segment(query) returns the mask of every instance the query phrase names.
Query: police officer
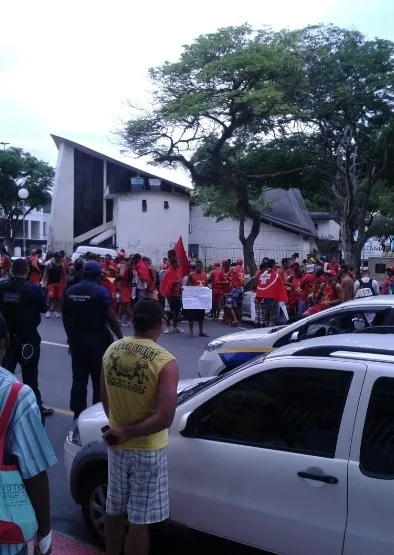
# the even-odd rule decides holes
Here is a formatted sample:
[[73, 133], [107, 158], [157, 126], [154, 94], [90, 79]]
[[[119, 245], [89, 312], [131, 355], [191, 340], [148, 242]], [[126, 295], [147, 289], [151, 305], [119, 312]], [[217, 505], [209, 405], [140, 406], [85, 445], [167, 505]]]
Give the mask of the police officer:
[[72, 363], [72, 384], [70, 404], [70, 408], [74, 413], [75, 420], [87, 406], [87, 388], [89, 377], [91, 378], [93, 387], [93, 404], [100, 402], [100, 386], [102, 359], [105, 351], [113, 340], [109, 327], [119, 340], [123, 337], [118, 321], [112, 306], [112, 301], [106, 288], [100, 285], [102, 270], [98, 262], [90, 260], [85, 263], [82, 281], [72, 286], [65, 292], [63, 306], [63, 321], [70, 348]]
[[46, 299], [40, 287], [28, 281], [29, 267], [27, 261], [21, 258], [13, 261], [11, 272], [11, 279], [0, 286], [0, 309], [6, 321], [9, 330], [10, 340], [10, 345], [4, 358], [4, 367], [14, 373], [19, 362], [22, 372], [23, 383], [29, 385], [35, 394], [41, 413], [44, 422], [45, 417], [53, 414], [53, 409], [43, 407], [40, 391], [38, 385], [38, 367], [40, 356], [40, 348], [41, 338], [37, 329], [41, 321], [41, 313], [45, 313], [47, 309]]

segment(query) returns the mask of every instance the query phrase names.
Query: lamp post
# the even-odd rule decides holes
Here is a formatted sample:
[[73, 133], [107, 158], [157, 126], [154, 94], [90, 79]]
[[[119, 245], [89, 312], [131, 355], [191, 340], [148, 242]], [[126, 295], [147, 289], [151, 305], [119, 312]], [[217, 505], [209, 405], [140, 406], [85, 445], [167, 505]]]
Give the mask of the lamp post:
[[6, 146], [10, 144], [11, 143], [7, 142], [2, 141], [1, 140], [0, 145], [4, 146], [3, 147], [4, 152], [6, 150]]
[[28, 190], [24, 188], [20, 188], [18, 191], [18, 197], [21, 199], [22, 203], [23, 215], [22, 219], [23, 235], [23, 256], [26, 256], [26, 237], [24, 221], [25, 221], [25, 202], [29, 195], [29, 194]]

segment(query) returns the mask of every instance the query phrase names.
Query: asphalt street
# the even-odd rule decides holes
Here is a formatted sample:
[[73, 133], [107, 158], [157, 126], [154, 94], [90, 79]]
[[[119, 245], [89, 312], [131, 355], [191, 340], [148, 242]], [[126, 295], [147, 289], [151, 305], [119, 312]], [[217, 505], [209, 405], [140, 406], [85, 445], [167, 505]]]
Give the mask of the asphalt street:
[[[71, 384], [71, 362], [66, 343], [66, 338], [61, 319], [43, 320], [40, 329], [42, 340], [42, 346], [39, 373], [40, 387], [45, 405], [55, 408], [55, 414], [47, 420], [46, 429], [58, 459], [58, 464], [50, 470], [51, 502], [51, 511], [54, 530], [85, 541], [90, 543], [90, 537], [86, 530], [81, 516], [79, 507], [75, 505], [70, 496], [63, 463], [63, 444], [69, 427], [72, 422], [72, 417], [69, 411], [69, 395]], [[183, 322], [179, 325], [185, 333], [180, 334], [162, 335], [158, 342], [175, 355], [178, 361], [181, 378], [197, 377], [197, 363], [206, 343], [210, 339], [195, 337], [190, 339], [187, 335], [187, 323]], [[185, 539], [184, 534], [170, 534], [170, 548], [174, 552], [180, 549], [184, 552], [190, 553], [194, 552], [190, 544], [189, 536]], [[223, 325], [207, 320], [206, 325], [206, 331], [212, 339], [233, 331]], [[131, 334], [131, 329], [123, 329], [125, 335]], [[91, 403], [91, 390], [87, 401]], [[209, 539], [209, 547], [214, 540]], [[192, 544], [197, 545], [194, 537]], [[239, 554], [239, 547], [235, 551]]]

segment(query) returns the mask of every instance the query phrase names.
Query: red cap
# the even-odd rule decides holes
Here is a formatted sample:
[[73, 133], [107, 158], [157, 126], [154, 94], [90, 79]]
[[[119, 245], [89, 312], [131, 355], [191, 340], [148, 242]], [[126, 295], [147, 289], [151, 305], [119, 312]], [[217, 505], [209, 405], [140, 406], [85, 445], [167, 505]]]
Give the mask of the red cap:
[[219, 262], [215, 262], [214, 265], [214, 267], [220, 267], [221, 263]]
[[336, 272], [333, 270], [330, 269], [326, 271], [326, 275], [332, 276], [336, 277], [334, 276], [337, 276]]
[[225, 260], [222, 260], [222, 265], [227, 263], [227, 259], [223, 259]]
[[243, 260], [241, 259], [237, 259], [236, 264], [238, 265], [242, 265], [243, 264]]

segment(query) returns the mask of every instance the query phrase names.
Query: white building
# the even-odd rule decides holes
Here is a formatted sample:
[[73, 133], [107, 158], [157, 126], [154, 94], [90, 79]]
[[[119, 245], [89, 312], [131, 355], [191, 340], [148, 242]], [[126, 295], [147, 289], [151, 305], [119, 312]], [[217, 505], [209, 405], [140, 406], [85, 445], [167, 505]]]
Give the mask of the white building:
[[49, 234], [49, 243], [52, 250], [64, 250], [70, 254], [78, 244], [123, 248], [129, 253], [139, 252], [151, 257], [155, 263], [159, 262], [181, 235], [186, 244], [189, 230], [189, 211], [190, 189], [124, 163], [63, 138], [52, 136], [59, 150], [54, 186]]
[[[45, 253], [46, 251], [50, 217], [51, 206], [47, 206], [39, 210], [33, 210], [26, 215], [22, 223], [22, 219], [19, 220], [15, 231], [14, 257], [22, 256], [23, 252], [23, 227], [24, 225], [26, 248], [27, 254], [34, 249], [40, 249]], [[26, 211], [28, 211], [30, 207], [26, 206]]]
[[[53, 136], [59, 151], [54, 184], [51, 216], [49, 230], [48, 247], [52, 250], [65, 250], [68, 254], [81, 244], [112, 248], [124, 248], [128, 254], [139, 252], [152, 258], [156, 265], [181, 235], [188, 253], [194, 252], [208, 264], [226, 258], [236, 259], [244, 256], [238, 236], [238, 223], [230, 219], [217, 223], [214, 219], [204, 217], [200, 208], [190, 205], [190, 188], [180, 185], [119, 161], [64, 138]], [[301, 260], [316, 247], [315, 240], [317, 233], [301, 195], [298, 190], [271, 189], [266, 193], [271, 205], [270, 210], [263, 214], [261, 231], [255, 245], [255, 255], [257, 263], [265, 256], [273, 257], [278, 260], [296, 254]], [[246, 233], [249, 225], [247, 221]]]

